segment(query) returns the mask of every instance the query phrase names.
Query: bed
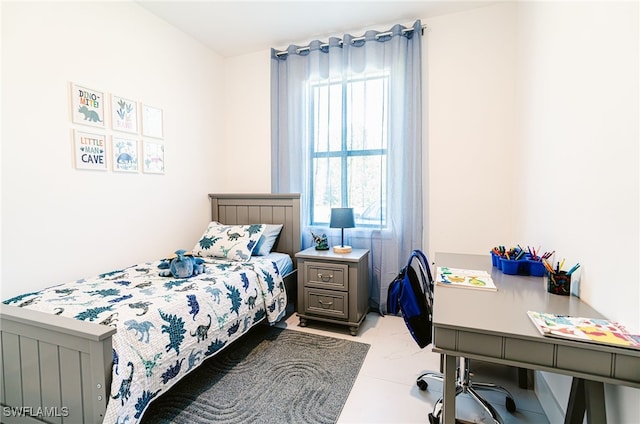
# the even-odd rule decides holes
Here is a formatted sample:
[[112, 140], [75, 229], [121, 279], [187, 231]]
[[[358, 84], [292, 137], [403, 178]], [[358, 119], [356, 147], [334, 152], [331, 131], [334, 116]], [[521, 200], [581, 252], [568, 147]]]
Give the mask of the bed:
[[[300, 248], [300, 194], [210, 194], [211, 222], [193, 252], [204, 261], [206, 272], [186, 279], [159, 276], [160, 259], [14, 297], [0, 305], [0, 395], [2, 422], [107, 423], [138, 423], [149, 404], [208, 357], [216, 354], [262, 321], [273, 324], [292, 310], [291, 304], [296, 298], [296, 275], [294, 255]], [[266, 230], [282, 225], [271, 254], [247, 258], [246, 249], [221, 248], [230, 260], [211, 253], [218, 235], [230, 241], [250, 241], [239, 245], [252, 249]], [[283, 255], [290, 265], [290, 271], [281, 272]]]

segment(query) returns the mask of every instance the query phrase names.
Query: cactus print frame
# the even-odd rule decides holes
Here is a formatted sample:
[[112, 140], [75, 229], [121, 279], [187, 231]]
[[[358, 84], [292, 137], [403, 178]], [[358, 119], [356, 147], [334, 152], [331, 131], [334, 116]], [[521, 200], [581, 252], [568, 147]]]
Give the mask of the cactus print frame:
[[138, 106], [137, 102], [119, 96], [111, 95], [111, 102], [112, 128], [115, 130], [138, 134], [138, 123], [137, 112]]
[[164, 145], [157, 143], [144, 141], [143, 150], [143, 173], [164, 174]]
[[104, 106], [105, 98], [104, 93], [100, 91], [88, 88], [72, 83], [71, 88], [72, 121], [75, 123], [104, 128], [105, 126], [105, 104]]

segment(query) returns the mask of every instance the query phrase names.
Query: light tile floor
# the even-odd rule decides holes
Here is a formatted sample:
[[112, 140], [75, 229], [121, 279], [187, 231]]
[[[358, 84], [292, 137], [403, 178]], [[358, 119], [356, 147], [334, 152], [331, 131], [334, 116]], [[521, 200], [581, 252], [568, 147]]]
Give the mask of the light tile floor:
[[[437, 382], [430, 382], [427, 391], [420, 391], [414, 382], [421, 372], [439, 370], [439, 354], [433, 353], [430, 346], [421, 350], [411, 337], [402, 318], [394, 316], [382, 316], [370, 311], [356, 336], [351, 336], [348, 327], [309, 320], [309, 327], [300, 327], [295, 313], [277, 325], [285, 328], [362, 342], [371, 346], [337, 423], [428, 423], [428, 413], [432, 411], [433, 404], [442, 395], [442, 385]], [[506, 424], [521, 423], [549, 424], [533, 390], [520, 389], [517, 384], [517, 369], [504, 366], [475, 361], [471, 364], [475, 380], [504, 385], [515, 398], [517, 409], [513, 414], [506, 411], [504, 395], [483, 391], [483, 397], [497, 409]], [[458, 418], [468, 422], [487, 423], [493, 422], [476, 405], [473, 400], [459, 396], [456, 402]]]

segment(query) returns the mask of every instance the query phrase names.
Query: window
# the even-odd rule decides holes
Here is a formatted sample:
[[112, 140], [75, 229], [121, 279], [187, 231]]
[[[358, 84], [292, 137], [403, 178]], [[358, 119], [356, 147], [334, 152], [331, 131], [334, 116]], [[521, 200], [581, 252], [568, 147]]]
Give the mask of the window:
[[388, 75], [376, 74], [341, 80], [327, 80], [315, 81], [309, 84], [310, 114], [310, 153], [311, 157], [310, 182], [310, 209], [311, 225], [328, 225], [331, 207], [353, 207], [356, 225], [360, 227], [381, 228], [386, 227], [386, 216], [388, 125]]

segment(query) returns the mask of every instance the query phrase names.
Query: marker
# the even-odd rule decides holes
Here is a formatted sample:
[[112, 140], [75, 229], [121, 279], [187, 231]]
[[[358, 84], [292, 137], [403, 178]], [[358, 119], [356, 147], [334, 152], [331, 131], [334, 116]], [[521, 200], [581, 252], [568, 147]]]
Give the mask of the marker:
[[570, 275], [580, 267], [580, 264], [578, 263], [572, 267], [567, 273], [567, 275]]

